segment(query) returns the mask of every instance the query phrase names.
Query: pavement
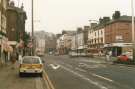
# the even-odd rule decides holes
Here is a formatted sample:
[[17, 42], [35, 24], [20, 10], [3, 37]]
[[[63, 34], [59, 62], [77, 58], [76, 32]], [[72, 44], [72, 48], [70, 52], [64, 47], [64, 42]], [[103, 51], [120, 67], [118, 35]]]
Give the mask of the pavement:
[[2, 67], [0, 67], [0, 89], [52, 89], [48, 87], [47, 79], [46, 78], [44, 74], [43, 77], [43, 78], [37, 76], [33, 76], [19, 77], [18, 70], [18, 63], [16, 63], [16, 68], [14, 69], [10, 68], [12, 67], [11, 63], [6, 63], [8, 64]]
[[44, 58], [45, 62], [45, 66], [46, 72], [48, 75], [55, 89], [135, 89], [135, 82], [134, 78], [135, 72], [135, 67], [129, 67], [125, 65], [118, 65], [105, 63], [105, 60], [102, 60], [102, 58], [90, 58], [80, 57], [72, 58], [66, 55], [62, 56], [47, 56], [47, 54]]

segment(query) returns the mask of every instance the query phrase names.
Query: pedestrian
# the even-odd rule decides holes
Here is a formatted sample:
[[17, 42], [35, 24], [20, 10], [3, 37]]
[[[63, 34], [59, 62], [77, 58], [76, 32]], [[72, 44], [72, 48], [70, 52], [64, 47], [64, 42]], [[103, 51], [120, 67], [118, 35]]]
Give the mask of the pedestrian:
[[102, 51], [99, 51], [99, 56], [102, 56]]
[[21, 53], [20, 55], [19, 53], [19, 60], [18, 58], [19, 62], [20, 63], [21, 63], [22, 57]]
[[109, 51], [107, 51], [105, 52], [106, 60], [106, 61], [110, 61]]
[[17, 58], [16, 52], [14, 50], [13, 53], [12, 52], [11, 57], [12, 69], [15, 69], [15, 65]]
[[111, 60], [112, 55], [112, 51], [109, 51], [109, 56]]
[[107, 62], [111, 63], [111, 61], [112, 51], [107, 51], [106, 54], [106, 58]]

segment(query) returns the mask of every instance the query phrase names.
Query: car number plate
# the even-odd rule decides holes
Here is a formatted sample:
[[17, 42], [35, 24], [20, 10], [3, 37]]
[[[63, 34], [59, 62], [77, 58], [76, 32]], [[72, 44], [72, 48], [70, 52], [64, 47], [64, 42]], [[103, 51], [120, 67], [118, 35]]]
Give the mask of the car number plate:
[[34, 73], [36, 71], [32, 70], [28, 69], [30, 70], [25, 71], [29, 73]]

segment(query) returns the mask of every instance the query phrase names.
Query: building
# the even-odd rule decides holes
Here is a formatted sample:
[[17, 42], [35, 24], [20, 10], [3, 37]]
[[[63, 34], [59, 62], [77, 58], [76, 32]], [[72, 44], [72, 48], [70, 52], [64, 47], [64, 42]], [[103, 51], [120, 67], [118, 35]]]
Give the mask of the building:
[[27, 18], [26, 13], [23, 9], [23, 6], [20, 7], [22, 8], [19, 8], [15, 6], [13, 1], [11, 1], [8, 6], [6, 11], [7, 17], [7, 35], [9, 42], [10, 45], [16, 45], [20, 40], [24, 40], [25, 30], [25, 22]]
[[58, 37], [57, 40], [57, 44], [56, 49], [57, 51], [60, 55], [65, 54], [64, 49], [64, 45], [63, 36], [62, 35]]
[[120, 16], [120, 17], [114, 20], [111, 20], [104, 24], [98, 24], [94, 26], [93, 25], [89, 31], [88, 40], [88, 52], [90, 53], [97, 54], [101, 51], [106, 50], [111, 50], [113, 56], [117, 56], [123, 53], [123, 52], [132, 51], [131, 49], [132, 45], [132, 40], [131, 19], [133, 17], [129, 16]]
[[119, 55], [124, 52], [129, 51], [133, 51], [131, 50], [132, 44], [132, 28], [131, 21], [132, 17], [130, 16], [121, 16], [121, 17], [115, 20], [113, 20], [106, 24], [105, 29], [105, 42], [104, 47], [106, 48], [110, 48], [110, 51], [111, 49], [114, 56], [115, 56]]
[[6, 12], [9, 2], [9, 0], [0, 0], [0, 47], [1, 53], [0, 51], [1, 63], [3, 60], [3, 63], [8, 61], [9, 59], [10, 61], [10, 52], [14, 51], [13, 50], [13, 48], [8, 44], [7, 31], [7, 21], [8, 17], [7, 19], [7, 13]]
[[95, 23], [96, 24], [93, 23], [92, 22], [91, 27], [88, 33], [89, 33], [88, 38], [88, 53], [92, 53], [96, 55], [98, 55], [99, 51], [103, 50], [105, 41], [105, 34], [104, 36], [105, 30], [103, 25], [98, 25]]
[[63, 31], [61, 35], [61, 36], [58, 37], [57, 42], [57, 50], [59, 53], [60, 54], [68, 54], [71, 49], [72, 36], [75, 34], [75, 31]]
[[0, 28], [1, 34], [0, 35], [3, 35], [5, 38], [6, 32], [6, 22], [7, 24], [6, 19], [7, 19], [6, 16], [6, 11], [8, 3], [8, 0], [0, 0]]
[[46, 37], [45, 42], [45, 52], [48, 53], [54, 53], [56, 50], [56, 38], [54, 34], [50, 37]]
[[71, 44], [72, 42], [71, 51], [71, 55], [73, 53], [79, 56], [85, 56], [87, 53], [87, 44], [88, 36], [89, 26], [84, 26], [84, 28], [77, 28], [77, 29], [76, 33], [72, 36], [72, 39]]

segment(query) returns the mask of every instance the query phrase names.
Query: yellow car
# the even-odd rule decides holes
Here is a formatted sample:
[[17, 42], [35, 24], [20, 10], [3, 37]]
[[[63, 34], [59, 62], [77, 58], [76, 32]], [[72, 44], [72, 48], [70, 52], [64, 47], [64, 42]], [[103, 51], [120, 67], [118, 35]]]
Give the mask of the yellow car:
[[25, 74], [39, 74], [42, 78], [43, 68], [43, 64], [41, 59], [39, 58], [41, 57], [33, 56], [24, 56], [20, 62], [19, 71], [19, 76], [21, 77]]

